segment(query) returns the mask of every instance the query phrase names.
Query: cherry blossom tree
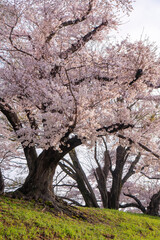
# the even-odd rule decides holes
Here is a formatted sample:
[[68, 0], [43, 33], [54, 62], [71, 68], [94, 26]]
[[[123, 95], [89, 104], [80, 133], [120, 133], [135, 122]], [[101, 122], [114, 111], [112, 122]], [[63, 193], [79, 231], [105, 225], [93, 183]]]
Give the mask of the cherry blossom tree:
[[[104, 138], [105, 149], [103, 145], [96, 145], [94, 151], [88, 148], [86, 154], [74, 150], [69, 153], [70, 159], [63, 158], [59, 163], [59, 165], [63, 170], [63, 172], [59, 171], [58, 178], [54, 183], [57, 192], [63, 198], [75, 205], [82, 206], [82, 202], [88, 207], [101, 207], [115, 209], [124, 209], [128, 208], [128, 211], [141, 212], [146, 214], [159, 216], [160, 200], [159, 182], [160, 178], [159, 173], [159, 161], [155, 158], [146, 161], [146, 154], [141, 156], [140, 152], [137, 155], [133, 154], [133, 157], [129, 146], [123, 147], [120, 145], [116, 146], [118, 142], [113, 141], [112, 146], [108, 147]], [[112, 150], [116, 147], [116, 151]], [[65, 171], [66, 175], [63, 175]]]
[[[64, 0], [31, 0], [27, 1], [21, 0], [8, 1], [3, 0], [1, 4], [0, 17], [1, 21], [0, 28], [0, 108], [1, 114], [5, 116], [9, 127], [8, 136], [16, 138], [23, 148], [29, 170], [29, 174], [22, 187], [17, 190], [15, 195], [24, 195], [28, 198], [40, 199], [50, 201], [56, 206], [52, 185], [52, 180], [58, 162], [70, 151], [83, 143], [91, 144], [98, 137], [104, 133], [119, 134], [123, 131], [122, 137], [138, 146], [153, 153], [157, 148], [152, 142], [156, 143], [159, 129], [158, 124], [159, 117], [157, 104], [152, 106], [151, 102], [145, 101], [145, 97], [151, 95], [152, 90], [157, 83], [159, 75], [159, 61], [154, 46], [144, 41], [132, 43], [127, 39], [119, 43], [112, 44], [108, 34], [118, 26], [121, 13], [129, 14], [132, 9], [132, 1], [90, 0], [86, 1], [80, 0], [76, 1]], [[42, 149], [39, 155], [36, 149]], [[154, 135], [154, 141], [151, 140]]]
[[[63, 180], [63, 184], [59, 181], [55, 186], [60, 189], [64, 188], [64, 194], [66, 191], [71, 198], [67, 197], [64, 198], [75, 203], [76, 199], [75, 199], [78, 194], [82, 194], [86, 207], [101, 207], [113, 209], [119, 209], [120, 199], [121, 192], [125, 191], [124, 186], [128, 180], [136, 174], [138, 166], [142, 166], [141, 158], [141, 154], [139, 153], [132, 157], [132, 153], [130, 150], [130, 146], [123, 147], [117, 143], [112, 144], [112, 147], [108, 148], [105, 138], [103, 138], [103, 143], [99, 144], [95, 144], [94, 150], [90, 151], [88, 149], [86, 156], [79, 154], [79, 158], [76, 151], [72, 150], [69, 154], [71, 161], [65, 158], [61, 159], [63, 160], [59, 162], [59, 165], [68, 176], [72, 178], [72, 183], [68, 178], [68, 183], [66, 182], [65, 177], [62, 176]], [[83, 169], [86, 169], [86, 162], [88, 162], [88, 173]], [[83, 160], [79, 159], [80, 155]], [[70, 188], [70, 192], [66, 190]], [[74, 196], [74, 192], [77, 194]], [[78, 188], [79, 192], [76, 191]], [[87, 156], [90, 155], [90, 157]]]
[[[159, 182], [160, 178], [159, 173], [159, 163], [156, 159], [152, 159], [152, 160], [148, 165], [144, 160], [139, 170], [139, 176], [136, 181], [129, 181], [126, 185], [124, 190], [123, 188], [123, 195], [121, 195], [121, 201], [124, 204], [120, 204], [120, 207], [125, 208], [133, 209], [133, 210], [137, 209], [142, 212], [146, 214], [157, 216], [159, 216], [160, 214], [160, 197]], [[124, 195], [125, 197], [122, 196]]]

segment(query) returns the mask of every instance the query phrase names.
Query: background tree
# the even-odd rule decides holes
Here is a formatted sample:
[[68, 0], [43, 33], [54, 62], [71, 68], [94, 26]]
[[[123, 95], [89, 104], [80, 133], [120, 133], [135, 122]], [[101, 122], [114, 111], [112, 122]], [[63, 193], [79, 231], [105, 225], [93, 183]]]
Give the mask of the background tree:
[[[103, 143], [96, 145], [95, 144], [94, 154], [92, 154], [92, 160], [89, 166], [88, 174], [82, 169], [85, 169], [85, 163], [91, 161], [84, 159], [89, 157], [89, 150], [85, 157], [80, 153], [78, 158], [76, 151], [72, 150], [69, 155], [71, 160], [71, 162], [65, 158], [59, 162], [59, 165], [67, 175], [71, 177], [74, 181], [74, 183], [64, 184], [60, 185], [58, 184], [55, 186], [64, 187], [63, 186], [77, 188], [82, 195], [86, 206], [90, 207], [94, 207], [103, 206], [104, 208], [119, 209], [119, 204], [121, 192], [124, 186], [130, 177], [136, 173], [135, 169], [139, 163], [141, 156], [139, 152], [136, 157], [133, 157], [129, 147], [122, 147], [121, 145], [115, 146], [115, 143], [109, 151], [105, 139], [103, 139]], [[73, 190], [68, 193], [71, 197], [74, 190]], [[78, 193], [77, 192], [73, 202], [74, 204]], [[83, 160], [79, 160], [80, 155]], [[112, 148], [116, 148], [115, 152]], [[89, 197], [90, 201], [87, 201]], [[72, 199], [66, 198], [68, 200]], [[103, 148], [101, 145], [103, 144]], [[101, 197], [101, 201], [99, 200]]]
[[[120, 145], [116, 148], [117, 143], [112, 144], [108, 149], [106, 142], [104, 140], [105, 148], [99, 144], [96, 146], [95, 153], [90, 153], [94, 150], [89, 149], [80, 151], [74, 150], [69, 154], [70, 158], [64, 158], [59, 163], [60, 166], [66, 174], [61, 177], [61, 171], [58, 176], [59, 179], [53, 184], [57, 189], [57, 194], [61, 194], [61, 197], [75, 205], [80, 205], [84, 202], [86, 207], [97, 207], [97, 206], [114, 209], [122, 209], [127, 208], [131, 211], [137, 212], [137, 208], [141, 212], [146, 214], [159, 216], [159, 208], [160, 204], [159, 199], [159, 161], [147, 154], [143, 155], [130, 152], [129, 147], [123, 147]], [[117, 151], [112, 151], [114, 147]], [[89, 154], [92, 159], [89, 160]], [[93, 204], [96, 200], [97, 204]], [[130, 202], [131, 199], [135, 201]], [[69, 177], [71, 177], [71, 181]]]
[[[135, 208], [139, 209], [142, 212], [146, 214], [157, 216], [159, 216], [160, 212], [159, 211], [160, 205], [160, 201], [159, 180], [160, 180], [159, 173], [159, 163], [156, 159], [152, 159], [152, 160], [149, 164], [145, 164], [140, 170], [139, 175], [137, 183], [130, 182], [126, 188], [127, 188], [123, 194], [128, 198], [123, 198], [123, 202], [127, 202], [125, 204], [121, 204], [121, 206], [119, 207], [126, 208], [131, 207], [132, 209]], [[134, 201], [130, 202], [131, 198]]]
[[[158, 134], [158, 123], [157, 108], [141, 98], [151, 93], [149, 87], [157, 82], [159, 64], [155, 49], [151, 45], [143, 42], [131, 43], [127, 40], [118, 43], [113, 46], [108, 42], [101, 53], [100, 48], [94, 51], [95, 43], [105, 41], [110, 31], [118, 26], [121, 10], [128, 14], [132, 8], [132, 1], [102, 1], [98, 0], [82, 1], [52, 1], [48, 0], [42, 1], [30, 1], [18, 0], [16, 1], [2, 1], [0, 13], [1, 22], [0, 35], [0, 57], [1, 61], [0, 76], [0, 111], [5, 116], [12, 131], [8, 131], [8, 136], [13, 136], [22, 146], [28, 167], [29, 173], [22, 187], [17, 190], [15, 195], [25, 195], [26, 197], [51, 201], [56, 208], [55, 198], [52, 188], [52, 181], [58, 162], [68, 153], [77, 146], [83, 143], [94, 142], [96, 138], [105, 132], [114, 133], [124, 130], [126, 141], [129, 137], [133, 143], [138, 141], [143, 145], [147, 141], [147, 145], [151, 146], [153, 130]], [[117, 103], [121, 103], [118, 110], [121, 117], [117, 117]], [[142, 75], [137, 75], [138, 69], [142, 69]], [[153, 121], [148, 117], [156, 115]], [[37, 149], [42, 149], [39, 155]], [[134, 109], [131, 114], [130, 108]]]
[[[85, 205], [88, 207], [99, 207], [94, 191], [92, 187], [84, 170], [83, 169], [81, 164], [77, 156], [77, 154], [75, 150], [71, 150], [69, 154], [71, 161], [71, 162], [65, 158], [61, 159], [63, 160], [59, 162], [59, 165], [63, 171], [75, 181], [75, 184], [76, 186], [79, 190], [82, 195], [85, 202]], [[77, 204], [81, 204], [77, 201], [66, 197], [64, 198], [66, 199], [73, 202]], [[70, 184], [66, 184], [67, 187], [74, 187], [73, 182]], [[59, 187], [59, 184], [56, 184], [57, 187]]]

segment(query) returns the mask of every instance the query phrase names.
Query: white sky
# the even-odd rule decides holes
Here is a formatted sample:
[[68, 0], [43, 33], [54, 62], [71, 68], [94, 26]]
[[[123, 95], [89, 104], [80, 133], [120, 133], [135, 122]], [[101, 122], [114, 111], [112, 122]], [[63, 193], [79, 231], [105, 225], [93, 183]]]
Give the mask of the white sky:
[[133, 5], [134, 9], [130, 15], [131, 16], [122, 18], [123, 23], [124, 23], [120, 28], [119, 33], [122, 38], [123, 38], [128, 35], [129, 35], [131, 40], [140, 40], [142, 34], [142, 39], [149, 37], [149, 38], [151, 42], [155, 42], [158, 46], [160, 52], [160, 0], [136, 0], [136, 1]]

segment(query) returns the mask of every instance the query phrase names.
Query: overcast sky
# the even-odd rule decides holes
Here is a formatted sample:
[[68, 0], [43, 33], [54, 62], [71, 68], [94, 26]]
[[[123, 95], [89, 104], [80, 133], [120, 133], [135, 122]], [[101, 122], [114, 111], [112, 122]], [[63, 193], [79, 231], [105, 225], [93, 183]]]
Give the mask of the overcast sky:
[[120, 26], [120, 30], [119, 34], [123, 39], [127, 34], [128, 33], [129, 35], [131, 40], [139, 40], [142, 34], [144, 40], [145, 37], [149, 37], [150, 40], [155, 42], [158, 46], [160, 52], [160, 0], [136, 0], [136, 1], [133, 5], [134, 9], [129, 17], [126, 17], [122, 18], [122, 20], [124, 24]]

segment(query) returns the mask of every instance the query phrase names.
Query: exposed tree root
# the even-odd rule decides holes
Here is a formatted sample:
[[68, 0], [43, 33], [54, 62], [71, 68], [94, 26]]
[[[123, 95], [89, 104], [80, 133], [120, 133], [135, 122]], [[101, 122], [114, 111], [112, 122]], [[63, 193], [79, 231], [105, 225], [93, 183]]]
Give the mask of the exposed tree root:
[[34, 200], [36, 205], [43, 206], [43, 211], [48, 211], [54, 213], [55, 215], [64, 214], [70, 217], [75, 217], [83, 220], [87, 220], [87, 218], [85, 217], [83, 212], [76, 207], [72, 206], [63, 200], [62, 198], [55, 196], [51, 198], [52, 197], [44, 197], [36, 199], [35, 196], [24, 195], [23, 193], [17, 190], [13, 192], [11, 192], [5, 193], [5, 196], [12, 198], [22, 199], [27, 201], [31, 201]]

